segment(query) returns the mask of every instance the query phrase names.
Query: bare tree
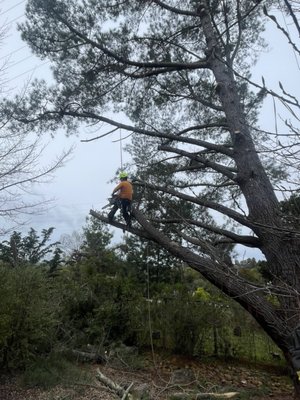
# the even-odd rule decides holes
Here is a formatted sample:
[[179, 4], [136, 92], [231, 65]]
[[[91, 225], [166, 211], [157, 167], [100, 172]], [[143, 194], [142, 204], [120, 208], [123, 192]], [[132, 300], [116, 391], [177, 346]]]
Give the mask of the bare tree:
[[[42, 200], [34, 201], [30, 200], [33, 185], [40, 183], [45, 183], [52, 179], [54, 173], [66, 160], [70, 152], [70, 150], [60, 155], [48, 165], [42, 167], [41, 162], [45, 148], [40, 139], [36, 139], [28, 132], [14, 132], [12, 129], [2, 126], [0, 134], [0, 216], [4, 221], [8, 221], [18, 223], [18, 216], [26, 214], [41, 212], [50, 206], [51, 200]], [[8, 228], [7, 223], [4, 231]]]
[[[72, 151], [72, 148], [62, 152], [52, 161], [44, 162], [46, 157], [47, 147], [44, 137], [37, 137], [25, 126], [16, 126], [14, 113], [6, 107], [9, 102], [7, 99], [13, 95], [7, 84], [5, 74], [6, 70], [10, 67], [10, 58], [3, 58], [3, 62], [0, 66], [0, 217], [1, 221], [0, 230], [0, 235], [6, 233], [21, 223], [21, 217], [35, 213], [43, 212], [54, 202], [51, 199], [45, 200], [40, 195], [41, 200], [37, 200], [38, 195], [32, 196], [37, 184], [49, 182], [54, 176], [55, 171], [63, 166]], [[5, 25], [0, 28], [0, 42], [4, 42], [10, 29], [10, 25]], [[24, 97], [29, 84], [26, 84], [20, 92], [19, 99]]]

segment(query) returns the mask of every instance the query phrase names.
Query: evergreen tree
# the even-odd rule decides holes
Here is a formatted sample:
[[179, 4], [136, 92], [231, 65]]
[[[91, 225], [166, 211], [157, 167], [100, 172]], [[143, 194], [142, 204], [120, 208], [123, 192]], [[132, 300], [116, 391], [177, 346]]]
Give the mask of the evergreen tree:
[[4, 240], [0, 245], [0, 260], [12, 267], [15, 267], [27, 265], [36, 265], [40, 263], [50, 264], [52, 269], [57, 268], [62, 261], [61, 256], [61, 252], [58, 247], [59, 242], [55, 242], [48, 244], [51, 238], [54, 228], [52, 227], [47, 229], [43, 229], [41, 233], [41, 237], [38, 235], [35, 229], [31, 228], [27, 236], [22, 237], [21, 232], [13, 232], [9, 240]]
[[[132, 132], [140, 141], [146, 136], [152, 138], [149, 149], [142, 147], [145, 156], [151, 149], [153, 157], [145, 164], [135, 185], [152, 191], [152, 195], [144, 200], [145, 205], [132, 209], [137, 222], [130, 232], [157, 243], [171, 254], [201, 273], [204, 277], [247, 309], [282, 350], [292, 369], [297, 396], [300, 398], [300, 384], [296, 373], [300, 366], [297, 361], [297, 327], [299, 323], [300, 263], [299, 231], [292, 229], [281, 211], [275, 190], [299, 164], [290, 150], [298, 139], [298, 132], [289, 124], [292, 136], [291, 143], [274, 145], [273, 136], [259, 130], [256, 125], [259, 106], [266, 95], [277, 97], [296, 115], [300, 103], [281, 86], [282, 93], [278, 95], [267, 88], [266, 83], [251, 85], [251, 64], [258, 56], [257, 49], [262, 48], [262, 34], [265, 24], [264, 16], [271, 10], [272, 1], [259, 2], [234, 0], [133, 1], [57, 0], [29, 0], [27, 6], [27, 21], [22, 27], [23, 36], [37, 55], [51, 59], [56, 83], [53, 88], [47, 88], [46, 82], [34, 82], [32, 93], [13, 104], [15, 114], [33, 130], [55, 129], [64, 124], [72, 133], [77, 122], [100, 122]], [[216, 245], [238, 244], [259, 248], [266, 258], [268, 272], [273, 276], [272, 286], [258, 285], [237, 275], [232, 263]], [[117, 119], [124, 112], [131, 122], [127, 124]], [[170, 222], [170, 213], [175, 203], [177, 217]], [[213, 241], [202, 230], [216, 234], [218, 239]], [[277, 297], [277, 303], [269, 301], [270, 290]], [[108, 111], [118, 112], [115, 119], [108, 117]], [[215, 217], [214, 223], [206, 219], [207, 214]], [[157, 165], [161, 175], [152, 174]], [[186, 225], [186, 212], [192, 210]], [[107, 223], [104, 216], [92, 213]], [[193, 206], [180, 208], [182, 203]], [[110, 128], [102, 131], [103, 135], [109, 132]], [[124, 227], [115, 221], [114, 226]], [[286, 156], [291, 161], [287, 167]]]

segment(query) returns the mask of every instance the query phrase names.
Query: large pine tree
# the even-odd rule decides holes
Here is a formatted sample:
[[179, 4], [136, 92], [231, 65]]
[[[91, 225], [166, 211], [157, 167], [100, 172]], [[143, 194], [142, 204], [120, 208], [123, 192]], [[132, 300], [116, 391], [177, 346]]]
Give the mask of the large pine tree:
[[[135, 142], [145, 143], [140, 150], [148, 156], [140, 168], [136, 186], [147, 189], [160, 198], [160, 206], [150, 212], [151, 196], [142, 197], [140, 208], [132, 208], [136, 221], [130, 231], [155, 242], [196, 270], [247, 309], [282, 350], [293, 372], [297, 398], [300, 398], [300, 387], [296, 372], [300, 367], [297, 361], [297, 328], [299, 323], [300, 261], [299, 231], [292, 228], [279, 206], [274, 184], [288, 174], [286, 164], [281, 163], [284, 148], [289, 150], [288, 143], [280, 148], [281, 158], [264, 150], [271, 147], [271, 135], [261, 132], [256, 125], [258, 107], [266, 94], [276, 96], [296, 113], [299, 108], [297, 100], [283, 91], [279, 96], [269, 90], [264, 83], [251, 86], [250, 67], [262, 44], [261, 35], [265, 23], [264, 16], [271, 12], [268, 1], [214, 0], [127, 0], [29, 0], [27, 6], [27, 21], [22, 27], [23, 36], [36, 54], [51, 59], [56, 83], [51, 89], [44, 82], [36, 82], [30, 95], [18, 101], [14, 111], [19, 114], [19, 120], [31, 125], [33, 129], [55, 129], [63, 123], [71, 132], [78, 122], [103, 123], [102, 134], [106, 134], [113, 128], [120, 128], [133, 133]], [[231, 262], [221, 249], [224, 244], [237, 244], [259, 248], [266, 258], [268, 271], [272, 279], [268, 285], [257, 286], [238, 275]], [[278, 298], [278, 306], [268, 301], [270, 292]], [[181, 202], [192, 205], [193, 213], [186, 213], [187, 207], [180, 207]], [[107, 223], [105, 216], [91, 212]], [[212, 224], [209, 214], [216, 219]], [[174, 207], [173, 216], [169, 211]]]

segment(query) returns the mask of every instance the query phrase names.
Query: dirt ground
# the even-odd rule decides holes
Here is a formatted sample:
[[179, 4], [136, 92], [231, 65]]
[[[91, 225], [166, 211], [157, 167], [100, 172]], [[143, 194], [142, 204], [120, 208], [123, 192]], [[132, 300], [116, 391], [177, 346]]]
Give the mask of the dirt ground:
[[[98, 369], [108, 378], [125, 388], [133, 382], [133, 387], [147, 388], [151, 400], [167, 400], [173, 392], [191, 393], [191, 391], [199, 393], [214, 393], [235, 392], [239, 393], [234, 399], [269, 400], [292, 400], [292, 385], [282, 368], [253, 365], [240, 365], [228, 363], [213, 362], [202, 362], [198, 360], [175, 356], [171, 356], [161, 360], [157, 360], [139, 368], [131, 368], [127, 366], [97, 365], [82, 366], [92, 379], [68, 383], [62, 386], [57, 386], [49, 390], [43, 390], [36, 388], [25, 388], [21, 386], [16, 378], [2, 377], [0, 384], [0, 400], [114, 400], [123, 398], [96, 379]], [[178, 381], [178, 376], [183, 377], [181, 382]]]

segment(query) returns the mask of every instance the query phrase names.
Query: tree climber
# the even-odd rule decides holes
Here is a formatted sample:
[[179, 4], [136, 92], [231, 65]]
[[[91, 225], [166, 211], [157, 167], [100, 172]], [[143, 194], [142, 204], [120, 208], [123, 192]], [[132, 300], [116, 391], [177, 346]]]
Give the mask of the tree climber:
[[132, 199], [133, 191], [132, 185], [127, 179], [129, 175], [125, 172], [121, 172], [119, 176], [121, 182], [115, 187], [112, 193], [112, 196], [116, 196], [114, 195], [117, 194], [117, 201], [115, 201], [112, 210], [109, 212], [108, 217], [109, 222], [113, 221], [114, 216], [119, 207], [121, 208], [123, 217], [124, 217], [127, 226], [131, 227], [131, 222], [130, 211]]

